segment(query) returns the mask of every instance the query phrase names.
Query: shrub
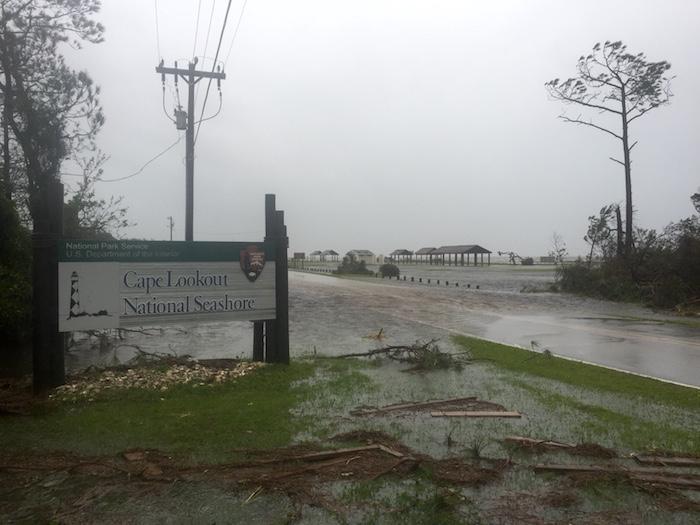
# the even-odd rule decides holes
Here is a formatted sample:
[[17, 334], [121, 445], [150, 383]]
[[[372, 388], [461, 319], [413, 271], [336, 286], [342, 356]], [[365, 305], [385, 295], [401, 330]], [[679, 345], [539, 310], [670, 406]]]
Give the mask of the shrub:
[[379, 269], [379, 273], [384, 277], [397, 277], [400, 275], [400, 271], [399, 267], [395, 265], [390, 263], [382, 264]]
[[340, 274], [370, 275], [374, 275], [372, 271], [366, 268], [366, 262], [361, 260], [359, 261], [353, 256], [346, 256], [338, 267], [335, 273]]
[[8, 200], [0, 196], [0, 256], [0, 340], [6, 342], [21, 342], [27, 339], [31, 331], [31, 237], [29, 231], [21, 225], [13, 204]]
[[529, 265], [534, 265], [534, 259], [531, 257], [527, 257], [522, 259], [521, 260], [521, 264], [524, 265], [531, 266]]

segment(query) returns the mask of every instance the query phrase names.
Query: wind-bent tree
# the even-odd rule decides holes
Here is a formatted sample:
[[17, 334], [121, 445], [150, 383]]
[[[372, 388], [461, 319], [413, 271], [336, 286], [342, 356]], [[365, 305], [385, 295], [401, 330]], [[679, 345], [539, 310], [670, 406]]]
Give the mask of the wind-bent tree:
[[650, 111], [670, 101], [670, 78], [665, 75], [671, 66], [668, 61], [650, 62], [643, 53], [630, 54], [623, 42], [596, 43], [591, 54], [579, 58], [577, 66], [578, 75], [563, 81], [557, 78], [544, 84], [554, 99], [597, 114], [595, 121], [582, 115], [571, 117], [564, 114], [560, 116], [563, 121], [591, 127], [621, 140], [623, 159], [610, 158], [624, 167], [626, 196], [625, 225], [625, 252], [628, 256], [633, 248], [633, 212], [631, 178], [631, 152], [638, 142], [631, 142], [629, 128], [632, 123]]

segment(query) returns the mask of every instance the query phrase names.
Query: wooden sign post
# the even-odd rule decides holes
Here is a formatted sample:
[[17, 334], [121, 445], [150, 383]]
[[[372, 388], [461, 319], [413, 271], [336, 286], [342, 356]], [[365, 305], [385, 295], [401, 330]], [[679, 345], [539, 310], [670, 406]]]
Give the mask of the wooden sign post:
[[38, 394], [65, 383], [63, 336], [58, 332], [58, 277], [57, 244], [63, 234], [63, 205], [64, 187], [59, 181], [51, 181], [44, 194], [42, 216], [35, 221], [32, 237], [33, 251], [32, 267], [33, 281], [32, 307], [33, 313], [32, 345], [33, 389]]
[[289, 354], [288, 281], [288, 264], [287, 260], [288, 240], [283, 210], [276, 210], [275, 194], [265, 194], [265, 216], [266, 232], [265, 241], [274, 243], [276, 258], [275, 262], [276, 302], [276, 320], [256, 321], [254, 325], [254, 360], [267, 362], [288, 364], [290, 359]]

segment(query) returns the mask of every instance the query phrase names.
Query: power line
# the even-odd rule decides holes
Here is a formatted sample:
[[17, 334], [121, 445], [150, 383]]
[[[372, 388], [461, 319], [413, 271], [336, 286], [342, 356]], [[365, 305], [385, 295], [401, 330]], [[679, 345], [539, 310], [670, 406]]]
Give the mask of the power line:
[[210, 32], [212, 25], [213, 16], [215, 8], [216, 2], [216, 0], [213, 0], [212, 5], [210, 16], [205, 43], [204, 51], [202, 56], [203, 60], [206, 58], [206, 54], [208, 47]]
[[224, 70], [229, 58], [235, 41], [239, 30], [240, 26], [245, 10], [247, 4], [247, 0], [244, 0], [235, 30], [232, 39], [226, 58], [224, 62]]
[[[206, 38], [205, 41], [204, 51], [202, 57], [204, 63], [206, 56], [210, 34], [210, 32], [212, 25], [214, 10], [215, 10], [216, 0], [213, 0], [212, 4], [212, 8], [210, 13], [210, 17], [208, 25]], [[200, 87], [198, 83], [196, 90], [196, 99], [198, 99], [198, 95]]]
[[[232, 1], [229, 0], [226, 11], [219, 39], [216, 53], [214, 59], [212, 67], [212, 74], [215, 70], [225, 30], [230, 9]], [[212, 78], [210, 77], [208, 82], [204, 100], [194, 141], [196, 142], [201, 125], [210, 89]]]
[[192, 54], [194, 58], [196, 51], [197, 40], [199, 25], [201, 6], [201, 0], [199, 0], [198, 4], [196, 22], [195, 36], [194, 38], [193, 52]]
[[157, 0], [154, 0], [155, 14], [156, 39], [157, 49], [157, 60], [160, 61], [162, 57], [160, 50], [159, 24], [158, 19], [158, 7]]
[[180, 134], [177, 140], [165, 149], [156, 155], [145, 163], [135, 172], [129, 175], [123, 177], [112, 179], [100, 179], [100, 182], [116, 182], [125, 180], [134, 177], [142, 172], [146, 167], [169, 151], [177, 145], [182, 139], [182, 135]]

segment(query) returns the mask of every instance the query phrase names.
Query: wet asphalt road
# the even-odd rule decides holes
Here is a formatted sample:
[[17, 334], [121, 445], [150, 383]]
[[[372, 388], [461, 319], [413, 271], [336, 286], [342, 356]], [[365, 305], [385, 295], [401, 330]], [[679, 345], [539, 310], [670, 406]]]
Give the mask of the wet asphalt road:
[[[432, 285], [384, 280], [366, 282], [290, 271], [292, 351], [322, 351], [334, 353], [357, 350], [362, 336], [382, 328], [397, 342], [403, 336], [407, 340], [440, 337], [444, 340], [447, 334], [466, 334], [529, 348], [534, 340], [540, 349], [546, 348], [555, 354], [685, 384], [700, 386], [700, 328], [667, 322], [675, 318], [640, 307], [581, 298], [565, 294], [541, 293], [520, 293], [519, 288], [532, 277], [540, 284], [550, 278], [541, 275], [485, 269], [456, 269], [433, 274]], [[434, 285], [437, 276], [452, 278], [450, 288]], [[422, 268], [407, 268], [406, 274], [421, 275]], [[454, 287], [454, 281], [463, 281], [459, 289]], [[466, 281], [473, 283], [469, 290], [463, 285]], [[497, 286], [499, 281], [507, 282], [507, 286]], [[475, 283], [481, 283], [480, 290], [475, 290]]]

